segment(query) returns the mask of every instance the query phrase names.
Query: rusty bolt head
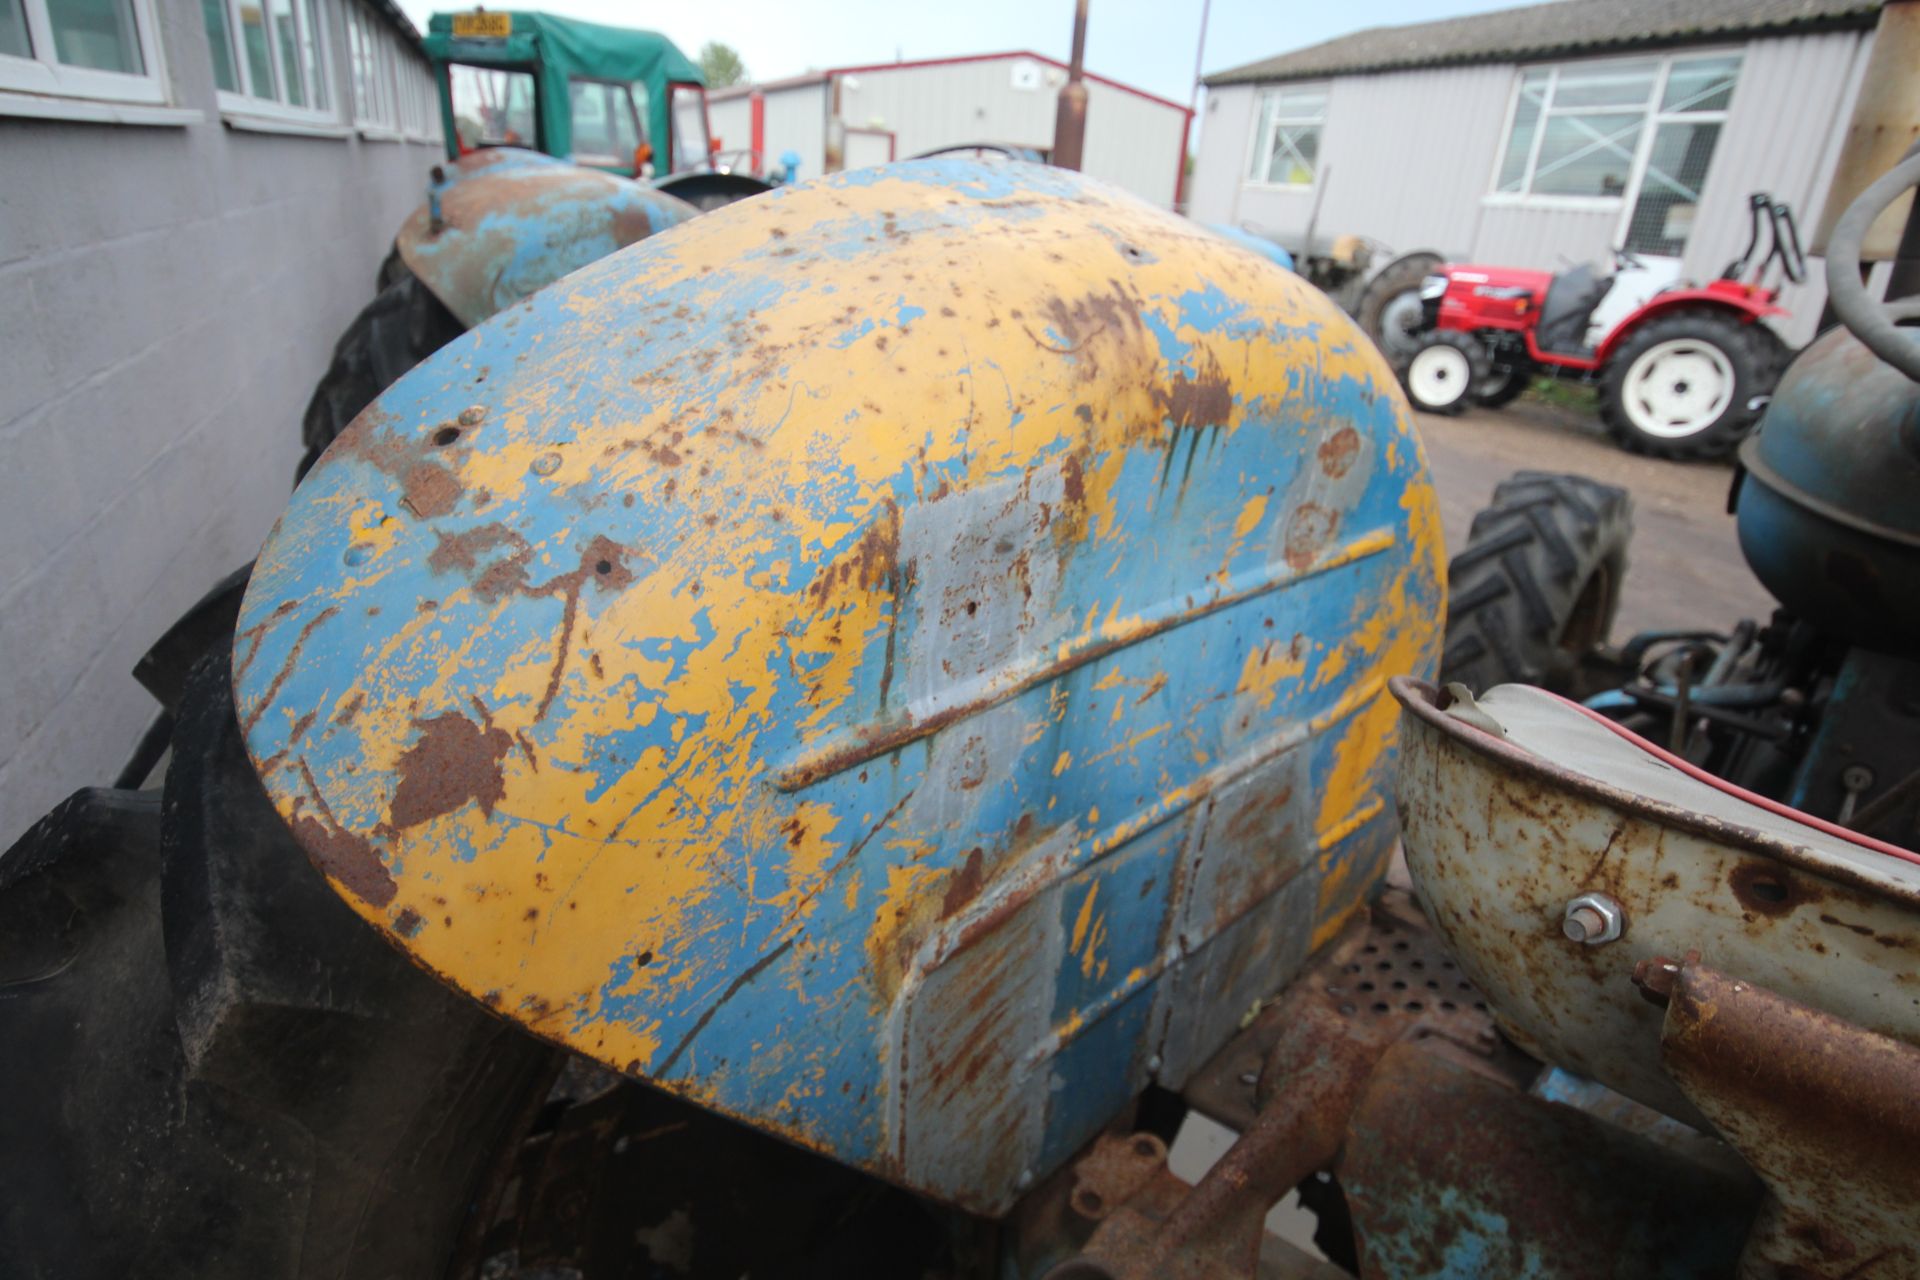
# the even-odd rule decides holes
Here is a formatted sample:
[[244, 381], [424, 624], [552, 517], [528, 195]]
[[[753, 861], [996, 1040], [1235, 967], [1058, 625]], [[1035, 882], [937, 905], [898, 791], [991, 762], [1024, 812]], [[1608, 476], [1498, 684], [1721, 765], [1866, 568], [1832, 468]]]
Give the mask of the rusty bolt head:
[[560, 456], [556, 453], [549, 452], [541, 455], [531, 464], [531, 469], [537, 474], [543, 476], [551, 476], [559, 469], [561, 462]]
[[464, 409], [458, 416], [457, 420], [460, 425], [468, 427], [475, 426], [482, 422], [486, 417], [487, 411], [484, 406], [475, 405]]
[[1563, 914], [1562, 932], [1569, 940], [1587, 945], [1601, 945], [1618, 939], [1624, 933], [1625, 915], [1619, 903], [1606, 894], [1591, 893], [1581, 895], [1568, 903]]

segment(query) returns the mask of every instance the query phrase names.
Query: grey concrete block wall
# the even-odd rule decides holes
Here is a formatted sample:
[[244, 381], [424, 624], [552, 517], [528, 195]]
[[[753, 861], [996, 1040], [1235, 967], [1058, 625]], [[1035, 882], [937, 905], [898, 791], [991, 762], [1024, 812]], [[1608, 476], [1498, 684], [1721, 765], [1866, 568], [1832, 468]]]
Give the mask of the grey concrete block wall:
[[[203, 113], [185, 128], [56, 122], [0, 115], [0, 849], [75, 787], [112, 781], [156, 707], [129, 675], [141, 651], [218, 578], [252, 557], [288, 497], [302, 411], [341, 331], [372, 296], [375, 272], [402, 218], [419, 202], [439, 145], [237, 132], [220, 120], [197, 0], [157, 0], [174, 102]], [[334, 76], [334, 99], [346, 101], [345, 75]], [[335, 68], [346, 66], [344, 43], [335, 39]]]

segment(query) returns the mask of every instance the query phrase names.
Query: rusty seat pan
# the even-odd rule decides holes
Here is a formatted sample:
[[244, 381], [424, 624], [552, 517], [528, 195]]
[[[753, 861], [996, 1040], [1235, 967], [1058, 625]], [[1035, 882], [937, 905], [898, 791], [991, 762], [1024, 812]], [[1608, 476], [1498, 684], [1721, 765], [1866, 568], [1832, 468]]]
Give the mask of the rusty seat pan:
[[[1528, 686], [1500, 686], [1477, 705], [1505, 732], [1501, 738], [1445, 713], [1433, 686], [1398, 678], [1390, 685], [1406, 712], [1397, 787], [1407, 858], [1419, 898], [1465, 972], [1485, 994], [1503, 1030], [1535, 1056], [1599, 1081], [1682, 1120], [1703, 1122], [1659, 1065], [1661, 1010], [1642, 998], [1632, 979], [1636, 963], [1695, 952], [1717, 968], [1883, 1034], [1920, 1043], [1920, 864], [1695, 777], [1570, 703]], [[1596, 947], [1571, 941], [1560, 930], [1565, 904], [1584, 893], [1605, 893], [1621, 905], [1626, 923], [1620, 939]]]

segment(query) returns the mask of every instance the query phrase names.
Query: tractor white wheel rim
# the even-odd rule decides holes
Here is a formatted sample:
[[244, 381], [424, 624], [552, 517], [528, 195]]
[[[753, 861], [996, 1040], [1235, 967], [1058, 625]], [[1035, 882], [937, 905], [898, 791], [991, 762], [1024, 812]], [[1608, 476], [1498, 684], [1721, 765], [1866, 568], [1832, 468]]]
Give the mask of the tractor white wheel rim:
[[1471, 367], [1466, 354], [1452, 346], [1436, 345], [1422, 349], [1414, 356], [1408, 370], [1408, 383], [1416, 397], [1425, 404], [1435, 406], [1448, 406], [1460, 400], [1467, 392], [1471, 379]]
[[1657, 343], [1634, 360], [1623, 382], [1623, 407], [1633, 426], [1648, 435], [1669, 439], [1690, 436], [1712, 427], [1727, 410], [1735, 393], [1735, 375], [1730, 359], [1716, 344], [1695, 338], [1680, 338]]

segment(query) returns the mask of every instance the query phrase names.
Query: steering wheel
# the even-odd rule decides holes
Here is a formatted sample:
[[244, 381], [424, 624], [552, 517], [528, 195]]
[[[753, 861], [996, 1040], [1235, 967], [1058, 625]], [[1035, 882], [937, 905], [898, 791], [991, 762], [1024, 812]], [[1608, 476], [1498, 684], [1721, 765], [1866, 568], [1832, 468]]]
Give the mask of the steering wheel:
[[1873, 353], [1911, 379], [1920, 381], [1920, 342], [1896, 325], [1895, 318], [1911, 308], [1883, 307], [1869, 296], [1860, 272], [1860, 250], [1869, 226], [1902, 192], [1920, 182], [1920, 147], [1916, 147], [1893, 169], [1862, 191], [1833, 227], [1827, 247], [1826, 270], [1829, 298], [1838, 319]]
[[945, 155], [972, 155], [982, 158], [992, 156], [1011, 161], [1018, 161], [1028, 158], [1011, 146], [994, 143], [968, 143], [940, 147], [915, 155], [915, 159], [935, 157]]

